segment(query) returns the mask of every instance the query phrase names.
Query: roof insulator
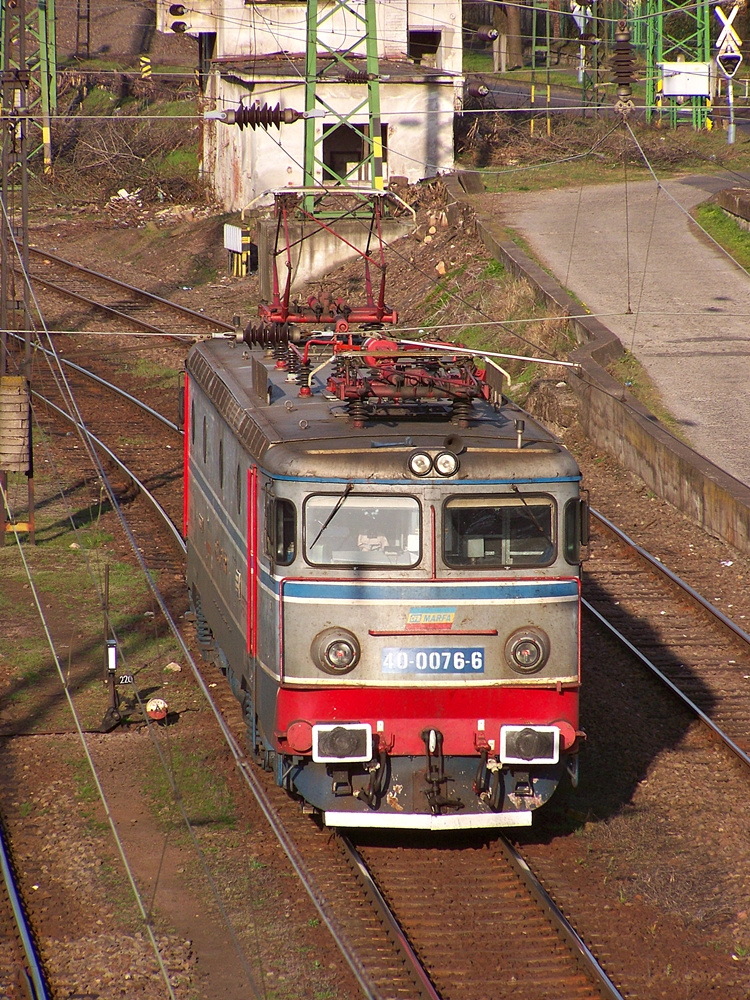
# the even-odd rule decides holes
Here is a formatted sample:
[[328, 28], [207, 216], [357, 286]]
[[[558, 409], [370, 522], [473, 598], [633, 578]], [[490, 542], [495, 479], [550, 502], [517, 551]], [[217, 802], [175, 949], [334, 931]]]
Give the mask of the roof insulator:
[[490, 25], [481, 25], [476, 32], [476, 36], [478, 40], [487, 41], [494, 41], [499, 37], [499, 33], [497, 29]]

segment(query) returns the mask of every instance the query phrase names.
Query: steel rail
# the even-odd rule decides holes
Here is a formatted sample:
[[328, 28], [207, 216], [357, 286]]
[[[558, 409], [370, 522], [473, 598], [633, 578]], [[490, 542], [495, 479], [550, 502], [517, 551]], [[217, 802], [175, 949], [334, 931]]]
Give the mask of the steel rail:
[[498, 840], [498, 844], [514, 870], [524, 883], [532, 896], [543, 909], [555, 928], [573, 953], [575, 958], [593, 980], [595, 985], [599, 988], [605, 1000], [624, 1000], [622, 995], [613, 984], [591, 951], [548, 893], [524, 859], [502, 834]]
[[179, 530], [164, 509], [145, 485], [108, 447], [72, 416], [35, 390], [31, 394], [71, 423], [85, 434], [87, 438], [99, 448], [117, 465], [119, 469], [133, 481], [161, 517], [183, 555], [186, 553], [186, 544]]
[[[35, 275], [32, 280], [61, 294], [99, 310], [104, 311], [115, 317], [126, 321], [133, 326], [142, 330], [159, 334], [166, 337], [174, 338], [178, 335], [168, 334], [160, 328], [153, 325], [130, 314], [74, 291], [49, 280]], [[182, 339], [191, 338], [189, 334], [179, 335]]]
[[[622, 643], [632, 654], [670, 689], [696, 717], [700, 719], [744, 764], [750, 767], [750, 755], [740, 747], [686, 694], [589, 602], [582, 598], [582, 605]], [[676, 574], [665, 566], [602, 515], [592, 509], [592, 514], [651, 567], [655, 569], [746, 644], [750, 645], [750, 635], [713, 605]]]
[[0, 821], [0, 866], [8, 898], [13, 912], [13, 916], [26, 960], [26, 966], [20, 970], [30, 1000], [50, 1000], [51, 996], [43, 966], [36, 948], [17, 885], [10, 858], [10, 854], [3, 825]]
[[692, 712], [717, 735], [722, 742], [745, 764], [750, 767], [750, 755], [744, 751], [699, 707], [643, 653], [597, 610], [586, 600], [582, 598], [582, 605], [622, 643], [633, 655], [668, 687], [685, 705]]
[[[114, 384], [109, 382], [87, 369], [43, 347], [39, 344], [35, 344], [33, 349], [54, 358], [58, 362], [70, 368], [100, 385], [124, 398], [149, 414], [171, 430], [181, 436], [185, 433], [179, 426], [141, 400]], [[10, 336], [22, 342], [22, 338], [17, 333], [11, 333]]]
[[425, 1000], [441, 1000], [440, 995], [433, 985], [393, 912], [387, 903], [362, 857], [348, 838], [339, 831], [337, 839], [348, 860], [364, 883], [367, 894], [376, 908], [381, 919], [390, 929], [405, 965], [411, 973]]
[[[75, 263], [59, 256], [31, 246], [29, 252], [50, 260], [76, 271], [94, 278], [129, 294], [158, 304], [182, 316], [221, 331], [234, 332], [234, 327], [228, 324], [149, 292]], [[53, 288], [62, 294], [101, 308], [148, 330], [161, 333], [166, 336], [181, 339], [191, 335], [168, 334], [148, 323], [134, 318], [131, 314], [123, 312], [98, 301], [89, 299], [82, 295], [48, 280], [39, 275], [32, 275], [32, 279]]]
[[592, 508], [590, 513], [652, 567], [658, 571], [683, 591], [695, 602], [708, 612], [744, 642], [750, 645], [750, 635], [727, 616], [709, 602], [676, 574], [639, 545], [604, 516]]

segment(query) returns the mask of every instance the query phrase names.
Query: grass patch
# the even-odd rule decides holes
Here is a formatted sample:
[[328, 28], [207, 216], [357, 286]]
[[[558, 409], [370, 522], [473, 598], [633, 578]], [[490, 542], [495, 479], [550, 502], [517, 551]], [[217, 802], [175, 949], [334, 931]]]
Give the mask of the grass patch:
[[125, 363], [125, 367], [128, 373], [147, 382], [150, 388], [157, 383], [162, 383], [171, 381], [176, 384], [180, 372], [174, 367], [162, 364], [146, 357], [127, 359]]
[[[428, 334], [433, 331], [441, 338], [481, 351], [564, 358], [575, 343], [573, 332], [564, 321], [546, 319], [546, 307], [537, 300], [533, 288], [528, 283], [515, 280], [500, 261], [477, 257], [474, 263], [452, 270], [424, 296], [420, 324]], [[555, 369], [545, 365], [508, 359], [497, 359], [497, 363], [509, 374], [511, 382], [504, 391], [514, 401], [522, 405], [535, 378], [551, 376]], [[473, 310], [474, 321], [460, 325]]]
[[744, 137], [732, 145], [727, 144], [725, 134], [719, 130], [696, 132], [686, 127], [675, 129], [635, 123], [631, 125], [635, 139], [624, 128], [614, 128], [611, 120], [552, 117], [551, 134], [547, 135], [543, 108], [511, 115], [500, 112], [469, 116], [457, 123], [458, 162], [461, 166], [481, 170], [488, 191], [539, 190], [623, 181], [626, 167], [629, 181], [650, 178], [644, 155], [659, 177], [669, 177], [689, 169], [712, 173], [723, 168], [742, 170], [750, 167], [750, 140]]
[[204, 285], [216, 280], [218, 275], [217, 269], [210, 256], [201, 254], [194, 257], [191, 263], [190, 272], [187, 279], [190, 284], [194, 286]]
[[[222, 777], [213, 771], [210, 760], [206, 753], [182, 746], [179, 737], [174, 737], [169, 750], [169, 764], [177, 795], [184, 811], [192, 825], [207, 828], [230, 830], [236, 829], [237, 821], [234, 801], [230, 790]], [[147, 783], [148, 793], [154, 803], [154, 811], [165, 826], [182, 828], [183, 820], [175, 804], [175, 794], [160, 762], [155, 760]]]
[[623, 354], [607, 367], [607, 371], [637, 399], [663, 424], [677, 437], [689, 444], [680, 424], [665, 407], [662, 401], [660, 393], [637, 357], [626, 349]]
[[718, 205], [712, 202], [706, 202], [696, 207], [693, 214], [699, 225], [742, 267], [746, 270], [750, 270], [750, 232], [743, 228]]
[[0, 655], [13, 669], [11, 682], [3, 693], [6, 705], [21, 730], [28, 731], [71, 728], [70, 712], [55, 662], [55, 655], [84, 728], [99, 728], [108, 702], [104, 684], [105, 653], [101, 599], [105, 567], [108, 562], [110, 619], [119, 643], [121, 669], [136, 674], [139, 689], [158, 689], [164, 681], [160, 670], [168, 660], [179, 658], [161, 617], [156, 618], [150, 589], [139, 568], [119, 560], [114, 545], [115, 539], [109, 506], [91, 498], [92, 484], [84, 481], [68, 489], [67, 505], [57, 493], [57, 487], [46, 463], [37, 465], [36, 546], [24, 545], [24, 552], [44, 620], [52, 638], [53, 656], [18, 547], [7, 544], [0, 552]]
[[493, 73], [493, 56], [491, 51], [486, 51], [472, 50], [464, 46], [462, 64], [464, 73], [472, 73], [489, 74]]

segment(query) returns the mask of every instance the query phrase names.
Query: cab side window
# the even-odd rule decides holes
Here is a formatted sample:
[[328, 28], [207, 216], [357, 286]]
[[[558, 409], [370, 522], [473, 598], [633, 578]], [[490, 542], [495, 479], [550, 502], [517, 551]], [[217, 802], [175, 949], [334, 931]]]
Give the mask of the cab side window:
[[567, 562], [574, 565], [580, 564], [583, 558], [581, 550], [588, 545], [589, 537], [589, 513], [588, 502], [583, 498], [569, 500], [566, 504], [564, 510], [564, 554]]
[[266, 502], [266, 516], [265, 520], [266, 530], [265, 544], [266, 554], [270, 560], [278, 565], [286, 566], [291, 564], [296, 556], [296, 544], [297, 522], [296, 508], [290, 499], [271, 497]]

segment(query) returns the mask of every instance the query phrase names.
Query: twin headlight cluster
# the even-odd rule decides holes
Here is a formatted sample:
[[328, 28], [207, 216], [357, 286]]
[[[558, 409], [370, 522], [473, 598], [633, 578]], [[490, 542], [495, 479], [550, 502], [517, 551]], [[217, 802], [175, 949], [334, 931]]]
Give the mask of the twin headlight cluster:
[[457, 455], [450, 451], [444, 450], [434, 456], [424, 450], [418, 450], [411, 453], [407, 460], [407, 465], [411, 473], [418, 477], [425, 477], [433, 471], [442, 477], [450, 477], [458, 471], [460, 462]]
[[[340, 676], [349, 673], [359, 662], [361, 654], [360, 644], [355, 634], [349, 630], [341, 627], [332, 627], [323, 630], [315, 636], [311, 646], [311, 654], [314, 664], [323, 672], [336, 676]], [[504, 654], [506, 662], [514, 671], [523, 675], [531, 675], [541, 670], [548, 661], [550, 653], [550, 642], [548, 636], [541, 628], [530, 626], [515, 630], [506, 640]]]
[[[312, 726], [312, 760], [319, 763], [364, 763], [372, 759], [373, 739], [371, 726], [366, 723], [326, 723]], [[559, 761], [561, 744], [560, 731], [556, 726], [501, 726], [498, 760], [505, 764], [554, 764]]]

